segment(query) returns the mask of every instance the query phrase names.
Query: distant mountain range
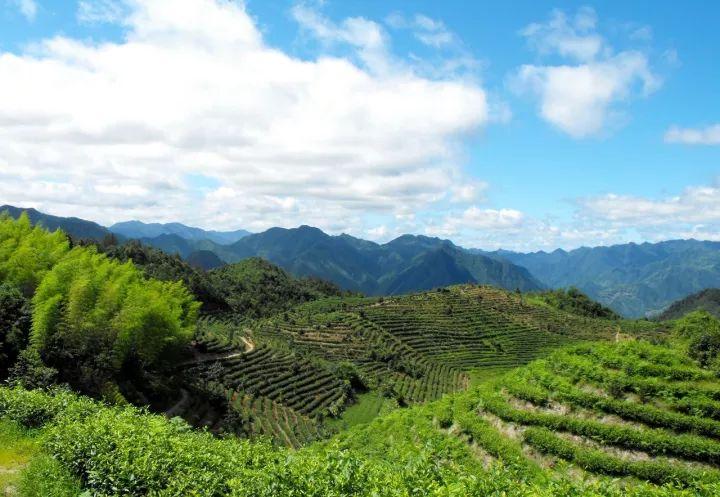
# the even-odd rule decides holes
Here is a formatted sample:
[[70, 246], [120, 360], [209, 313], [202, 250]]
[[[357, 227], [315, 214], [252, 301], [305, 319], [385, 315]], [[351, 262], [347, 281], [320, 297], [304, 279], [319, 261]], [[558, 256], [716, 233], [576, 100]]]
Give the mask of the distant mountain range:
[[222, 250], [227, 254], [231, 254], [229, 262], [253, 256], [259, 256], [282, 267], [297, 276], [314, 276], [334, 282], [342, 288], [371, 295], [398, 294], [461, 283], [482, 283], [515, 290], [529, 291], [541, 289], [543, 285], [524, 268], [480, 254], [472, 254], [446, 240], [421, 236], [405, 235], [385, 244], [378, 244], [347, 235], [329, 236], [317, 228], [303, 226], [293, 229], [273, 228], [262, 233], [246, 237]]
[[581, 248], [570, 251], [558, 250], [551, 252], [520, 253], [505, 251], [494, 252], [489, 255], [506, 260], [526, 268], [542, 282], [553, 288], [575, 286], [596, 300], [629, 317], [653, 316], [658, 314], [673, 302], [706, 288], [720, 286], [720, 242], [689, 240], [674, 240], [657, 243], [625, 244], [605, 247]]
[[[545, 287], [525, 269], [505, 260], [500, 260], [481, 254], [473, 254], [445, 240], [421, 236], [406, 235], [383, 245], [345, 235], [330, 236], [318, 229], [307, 226], [292, 229], [272, 228], [260, 234], [250, 234], [243, 230], [228, 232], [207, 231], [175, 223], [167, 224], [147, 224], [136, 221], [115, 224], [109, 230], [97, 224], [69, 218], [65, 224], [61, 218], [30, 211], [33, 221], [52, 229], [61, 228], [74, 237], [100, 240], [113, 233], [121, 240], [132, 238], [171, 254], [177, 254], [195, 266], [207, 269], [218, 267], [219, 263], [232, 263], [252, 257], [261, 257], [281, 267], [297, 277], [317, 277], [334, 283], [343, 289], [373, 295], [397, 294], [431, 289], [452, 284], [473, 283], [487, 284], [513, 290], [530, 291], [541, 289]], [[17, 218], [24, 209], [0, 207]], [[235, 239], [234, 243], [224, 244], [217, 240]]]
[[20, 208], [8, 205], [4, 205], [0, 207], [0, 213], [7, 212], [12, 218], [18, 218], [22, 212], [26, 212], [30, 220], [33, 224], [39, 224], [52, 231], [61, 229], [66, 233], [76, 238], [83, 239], [91, 239], [100, 240], [110, 233], [108, 229], [94, 222], [89, 221], [73, 217], [59, 217], [43, 213], [33, 208]]
[[153, 238], [163, 235], [177, 235], [184, 239], [194, 241], [209, 240], [218, 244], [231, 244], [246, 236], [252, 234], [246, 230], [224, 231], [204, 230], [199, 228], [191, 227], [178, 223], [169, 223], [165, 224], [155, 223], [144, 223], [136, 220], [117, 223], [107, 228], [112, 232], [121, 236], [134, 239]]
[[502, 250], [491, 252], [460, 247], [447, 240], [423, 236], [405, 235], [382, 245], [347, 235], [331, 236], [316, 228], [305, 226], [293, 229], [275, 228], [254, 235], [242, 230], [228, 232], [208, 231], [179, 224], [148, 224], [136, 221], [115, 224], [109, 229], [89, 221], [47, 215], [35, 210], [4, 206], [0, 209], [16, 217], [26, 209], [31, 219], [51, 229], [61, 228], [74, 237], [100, 240], [112, 232], [121, 240], [133, 238], [171, 254], [177, 254], [198, 268], [209, 269], [253, 257], [262, 257], [298, 277], [313, 276], [333, 282], [344, 289], [372, 295], [400, 294], [460, 283], [478, 283], [525, 291], [575, 286], [592, 298], [628, 317], [656, 316], [675, 301], [709, 287], [720, 287], [720, 242], [685, 240], [576, 249], [571, 251], [521, 253]]

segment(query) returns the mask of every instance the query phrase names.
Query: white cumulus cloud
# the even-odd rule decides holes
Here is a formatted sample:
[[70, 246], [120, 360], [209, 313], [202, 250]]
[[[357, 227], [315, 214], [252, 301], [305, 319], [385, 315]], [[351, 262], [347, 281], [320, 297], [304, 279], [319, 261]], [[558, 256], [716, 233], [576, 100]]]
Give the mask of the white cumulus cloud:
[[534, 94], [539, 100], [539, 112], [541, 117], [564, 132], [576, 138], [581, 138], [598, 134], [614, 121], [620, 111], [619, 105], [637, 92], [647, 96], [659, 87], [661, 81], [652, 71], [645, 53], [634, 50], [615, 51], [596, 31], [597, 17], [592, 9], [582, 8], [573, 19], [560, 11], [554, 11], [547, 23], [533, 23], [520, 32], [541, 55], [558, 55], [568, 63], [542, 65], [530, 64], [521, 66], [511, 80], [517, 92]]
[[679, 195], [657, 199], [652, 199], [636, 196], [612, 194], [584, 199], [579, 202], [586, 214], [599, 219], [627, 225], [640, 226], [686, 225], [684, 229], [691, 225], [702, 223], [720, 223], [720, 186], [703, 186], [686, 187]]
[[491, 232], [495, 235], [500, 232], [517, 230], [523, 224], [525, 217], [522, 212], [512, 209], [497, 209], [483, 208], [473, 205], [459, 213], [451, 213], [444, 218], [441, 223], [435, 225], [431, 224], [426, 229], [426, 233], [437, 236], [454, 237], [460, 236], [464, 239], [477, 239], [477, 232]]
[[[390, 217], [420, 212], [468, 182], [460, 164], [463, 138], [488, 122], [488, 104], [485, 91], [477, 82], [452, 77], [428, 78], [388, 55], [384, 32], [372, 22], [358, 17], [334, 23], [309, 11], [293, 11], [303, 27], [315, 36], [346, 45], [359, 54], [360, 62], [324, 54], [312, 59], [301, 59], [269, 46], [242, 3], [216, 0], [128, 0], [122, 4], [123, 19], [117, 21], [113, 2], [99, 2], [110, 9], [79, 11], [89, 20], [120, 22], [126, 31], [123, 41], [101, 43], [61, 36], [41, 40], [25, 53], [0, 52], [0, 197], [4, 202], [38, 206], [58, 215], [78, 215], [106, 222], [132, 218], [163, 221], [178, 220], [205, 227], [262, 229], [275, 225], [313, 224], [332, 231], [346, 230], [361, 233], [367, 211]], [[200, 175], [218, 183], [208, 190], [193, 187], [187, 178]]]
[[720, 145], [720, 124], [715, 124], [702, 128], [681, 128], [677, 126], [672, 126], [666, 133], [664, 138], [666, 143], [677, 143], [691, 145]]

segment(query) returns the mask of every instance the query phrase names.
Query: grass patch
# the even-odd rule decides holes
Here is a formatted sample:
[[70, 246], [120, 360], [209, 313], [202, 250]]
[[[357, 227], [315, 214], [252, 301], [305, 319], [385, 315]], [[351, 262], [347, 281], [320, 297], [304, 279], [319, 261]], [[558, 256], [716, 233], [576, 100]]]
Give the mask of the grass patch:
[[388, 399], [376, 392], [370, 392], [359, 395], [355, 403], [343, 411], [342, 416], [328, 423], [331, 427], [341, 429], [346, 429], [357, 425], [369, 423], [379, 415]]
[[494, 369], [474, 369], [467, 372], [469, 379], [468, 388], [473, 390], [473, 388], [497, 379], [503, 376], [514, 367], [510, 366], [505, 367], [501, 367]]
[[0, 420], [0, 495], [4, 496], [9, 495], [14, 495], [20, 478], [22, 469], [28, 464], [31, 459], [38, 451], [37, 445], [31, 436], [24, 430], [15, 423]]

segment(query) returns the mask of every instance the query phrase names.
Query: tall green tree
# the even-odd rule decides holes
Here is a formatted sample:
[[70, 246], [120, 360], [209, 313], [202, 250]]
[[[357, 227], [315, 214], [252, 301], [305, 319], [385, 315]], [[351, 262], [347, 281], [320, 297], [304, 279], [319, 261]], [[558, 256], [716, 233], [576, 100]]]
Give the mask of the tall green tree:
[[19, 354], [27, 344], [31, 322], [30, 301], [16, 288], [6, 284], [0, 284], [0, 380], [5, 379], [10, 366], [16, 361]]
[[34, 290], [47, 272], [69, 252], [69, 243], [65, 234], [59, 230], [51, 233], [39, 227], [33, 227], [27, 215], [23, 213], [17, 221], [5, 213], [1, 213], [0, 218], [0, 282], [19, 288], [27, 296], [31, 296]]
[[140, 271], [130, 262], [122, 264], [96, 252], [94, 248], [75, 247], [45, 275], [33, 298], [33, 319], [30, 343], [47, 364], [58, 369], [62, 379], [89, 393], [102, 393], [103, 385], [113, 384], [123, 366], [130, 362], [145, 368], [153, 368], [159, 365], [167, 354], [189, 342], [192, 337], [199, 307], [181, 282], [162, 282], [144, 278]]

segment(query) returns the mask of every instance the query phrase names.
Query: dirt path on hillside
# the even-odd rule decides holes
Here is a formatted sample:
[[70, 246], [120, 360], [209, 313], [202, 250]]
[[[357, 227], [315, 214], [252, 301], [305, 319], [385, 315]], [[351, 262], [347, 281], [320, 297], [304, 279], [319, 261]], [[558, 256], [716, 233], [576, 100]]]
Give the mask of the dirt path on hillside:
[[245, 347], [243, 351], [236, 351], [214, 354], [206, 354], [195, 351], [195, 357], [192, 359], [178, 364], [179, 367], [194, 365], [209, 362], [226, 360], [246, 354], [254, 351], [256, 347], [253, 341], [246, 337], [240, 337], [240, 339], [243, 343]]
[[240, 337], [241, 341], [245, 344], [245, 353], [249, 353], [254, 351], [255, 349], [255, 344], [249, 339], [245, 337]]

